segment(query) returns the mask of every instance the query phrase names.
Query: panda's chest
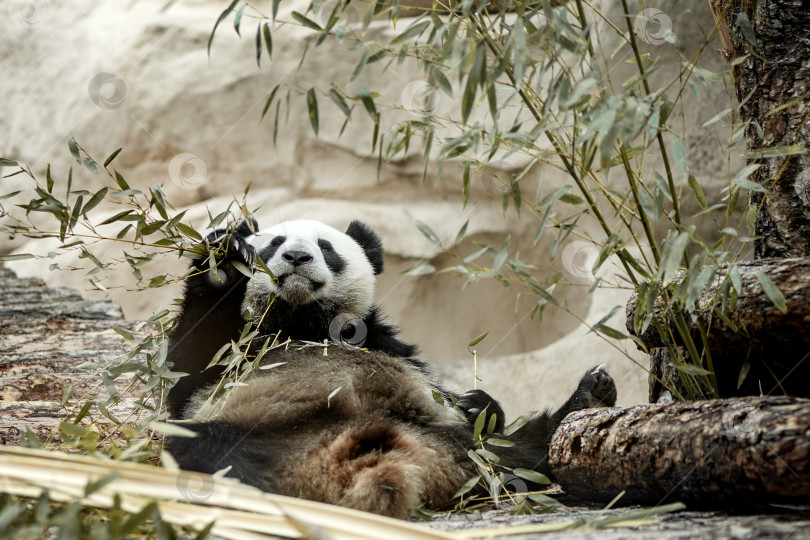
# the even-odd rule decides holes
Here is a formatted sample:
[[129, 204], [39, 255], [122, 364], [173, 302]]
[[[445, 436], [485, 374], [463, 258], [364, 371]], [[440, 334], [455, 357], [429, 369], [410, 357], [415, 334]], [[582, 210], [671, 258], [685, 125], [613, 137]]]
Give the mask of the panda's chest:
[[241, 423], [266, 424], [270, 422], [279, 428], [299, 429], [301, 425], [314, 426], [348, 422], [362, 422], [369, 418], [384, 416], [408, 423], [423, 424], [452, 420], [452, 411], [434, 401], [429, 384], [423, 375], [399, 359], [380, 354], [331, 347], [324, 352], [319, 346], [301, 350], [273, 351], [263, 359], [266, 369], [258, 369], [256, 374], [247, 380], [245, 385], [232, 390], [213, 419], [236, 419]]

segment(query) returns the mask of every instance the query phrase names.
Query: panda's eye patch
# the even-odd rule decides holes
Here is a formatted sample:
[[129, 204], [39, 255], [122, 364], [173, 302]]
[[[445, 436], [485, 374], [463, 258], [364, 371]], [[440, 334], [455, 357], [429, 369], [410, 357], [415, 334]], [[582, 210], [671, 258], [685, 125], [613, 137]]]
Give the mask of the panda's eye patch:
[[275, 236], [269, 243], [263, 247], [259, 253], [259, 255], [263, 261], [269, 261], [274, 255], [278, 249], [286, 240], [286, 236]]
[[331, 271], [335, 274], [339, 274], [346, 268], [346, 262], [335, 250], [330, 242], [320, 238], [317, 243], [322, 253], [324, 262]]

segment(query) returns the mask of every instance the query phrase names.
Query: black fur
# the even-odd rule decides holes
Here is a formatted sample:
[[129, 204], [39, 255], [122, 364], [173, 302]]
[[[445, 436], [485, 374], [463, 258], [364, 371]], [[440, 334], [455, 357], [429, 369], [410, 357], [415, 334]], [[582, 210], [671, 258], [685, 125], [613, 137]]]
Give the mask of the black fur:
[[[248, 415], [258, 415], [247, 424], [213, 420], [191, 426], [198, 436], [194, 438], [169, 437], [167, 446], [183, 469], [210, 473], [231, 466], [228, 475], [271, 492], [290, 494], [291, 485], [317, 499], [398, 516], [404, 509], [394, 503], [386, 504], [387, 489], [400, 490], [380, 479], [382, 492], [369, 491], [361, 502], [336, 496], [319, 499], [319, 482], [329, 482], [319, 475], [330, 474], [330, 462], [317, 462], [325, 469], [295, 473], [299, 454], [306, 446], [310, 456], [327, 450], [322, 446], [355, 432], [355, 448], [340, 454], [351, 469], [357, 461], [404, 459], [384, 456], [416, 455], [412, 441], [403, 444], [403, 433], [415, 433], [438, 453], [435, 476], [452, 465], [447, 482], [463, 482], [476, 470], [465, 454], [473, 445], [473, 425], [480, 414], [485, 414], [485, 425], [494, 427], [492, 436], [515, 443], [510, 447], [490, 446], [500, 459], [498, 467], [532, 469], [551, 476], [548, 464], [549, 443], [554, 430], [569, 412], [589, 407], [614, 405], [616, 397], [615, 385], [608, 374], [596, 367], [583, 376], [575, 392], [559, 410], [536, 415], [521, 428], [508, 436], [502, 434], [505, 423], [503, 410], [493, 398], [479, 389], [457, 395], [433, 383], [428, 366], [416, 357], [417, 348], [398, 339], [398, 328], [388, 321], [377, 305], [361, 320], [347, 321], [338, 336], [330, 335], [330, 325], [337, 315], [316, 302], [295, 307], [276, 297], [259, 330], [266, 334], [280, 332], [282, 338], [316, 342], [344, 340], [374, 352], [377, 357], [348, 349], [339, 356], [331, 356], [331, 364], [353, 370], [354, 402], [376, 395], [383, 409], [358, 411], [356, 405], [329, 405], [328, 400], [307, 406], [300, 393], [314, 383], [333, 391], [332, 382], [348, 372], [330, 372], [330, 357], [317, 356], [317, 364], [309, 364], [308, 380], [295, 380], [296, 371], [286, 371], [299, 396], [286, 403], [286, 389], [271, 402], [299, 413], [281, 414], [275, 410], [256, 410], [252, 402], [263, 398], [246, 394]], [[179, 322], [170, 339], [168, 358], [173, 370], [188, 373], [170, 390], [167, 402], [171, 417], [182, 418], [193, 393], [217, 381], [222, 374], [222, 367], [205, 368], [222, 345], [238, 338], [244, 325], [241, 310], [248, 280], [231, 263], [237, 261], [250, 267], [257, 253], [244, 238], [258, 227], [253, 221], [240, 223], [234, 230], [214, 230], [204, 243], [218, 255], [218, 269], [224, 272], [222, 283], [208, 277], [209, 262], [206, 257], [193, 261], [194, 273], [187, 279], [185, 298]], [[382, 245], [375, 232], [356, 220], [345, 232], [363, 246], [376, 274], [382, 271]], [[408, 394], [416, 381], [416, 388], [436, 390], [467, 419], [467, 423], [447, 422], [435, 409], [436, 405], [421, 390]], [[460, 485], [445, 485], [437, 478], [431, 489], [444, 492], [433, 499], [431, 493], [421, 493], [423, 503], [445, 504]], [[280, 237], [270, 245], [274, 252], [285, 239]], [[336, 404], [348, 389], [337, 392]], [[389, 464], [381, 470], [399, 470]], [[402, 433], [396, 426], [409, 426]]]
[[345, 233], [352, 238], [364, 249], [373, 268], [377, 275], [383, 272], [383, 250], [382, 243], [378, 235], [367, 226], [358, 220], [354, 220], [350, 224]]
[[[196, 258], [191, 265], [195, 271], [186, 281], [183, 308], [169, 344], [168, 358], [173, 364], [173, 371], [190, 374], [181, 378], [168, 394], [167, 407], [172, 417], [182, 417], [182, 409], [195, 391], [219, 379], [222, 374], [222, 367], [205, 368], [222, 345], [238, 338], [244, 323], [241, 314], [248, 278], [239, 272], [230, 262], [234, 260], [251, 267], [255, 258], [255, 251], [242, 236], [232, 234], [229, 230], [219, 229], [209, 234], [204, 245], [224, 249], [225, 255], [217, 267], [226, 274], [220, 289], [210, 282], [208, 275], [209, 269], [208, 258]], [[244, 220], [238, 227], [246, 227]]]
[[318, 245], [321, 250], [325, 262], [332, 272], [336, 274], [342, 273], [346, 266], [346, 262], [333, 248], [330, 242], [322, 239], [318, 241]]
[[[261, 477], [261, 472], [269, 467], [274, 453], [265, 442], [257, 439], [250, 429], [225, 422], [211, 421], [186, 426], [196, 433], [197, 437], [171, 437], [171, 451], [174, 458], [187, 470], [213, 474], [235, 463], [239, 465], [228, 471], [227, 475], [250, 485], [256, 485], [256, 479]], [[273, 491], [273, 485], [264, 485], [268, 491]]]

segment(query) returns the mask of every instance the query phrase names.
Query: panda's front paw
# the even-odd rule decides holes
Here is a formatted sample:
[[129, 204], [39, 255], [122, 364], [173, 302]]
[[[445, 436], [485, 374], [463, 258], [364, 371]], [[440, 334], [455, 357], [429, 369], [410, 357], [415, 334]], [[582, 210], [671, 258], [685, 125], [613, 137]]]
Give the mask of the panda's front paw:
[[617, 397], [617, 391], [614, 381], [604, 368], [603, 364], [590, 369], [581, 379], [575, 394], [577, 400], [584, 408], [599, 407], [611, 407], [615, 405]]
[[[499, 433], [503, 431], [505, 423], [503, 410], [499, 404], [490, 395], [483, 391], [477, 389], [468, 391], [460, 396], [456, 403], [456, 407], [463, 413], [470, 424], [474, 424], [476, 420], [482, 411], [486, 410], [486, 414], [483, 433]], [[489, 428], [492, 422], [492, 429]]]
[[256, 257], [256, 250], [246, 239], [258, 230], [258, 224], [253, 217], [241, 220], [235, 227], [224, 229], [216, 229], [205, 238], [204, 243], [210, 250], [214, 250], [218, 261], [236, 261], [246, 265], [249, 269], [254, 264]]

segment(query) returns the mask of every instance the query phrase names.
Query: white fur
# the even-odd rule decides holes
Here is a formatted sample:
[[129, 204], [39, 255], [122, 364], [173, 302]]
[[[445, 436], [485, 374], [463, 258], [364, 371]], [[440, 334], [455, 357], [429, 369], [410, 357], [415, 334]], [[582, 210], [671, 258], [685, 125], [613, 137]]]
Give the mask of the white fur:
[[[365, 316], [372, 305], [375, 287], [375, 276], [373, 268], [361, 246], [345, 233], [315, 220], [296, 220], [278, 224], [248, 238], [258, 253], [278, 235], [286, 236], [286, 241], [276, 251], [272, 258], [266, 262], [267, 267], [277, 278], [290, 274], [283, 287], [263, 272], [256, 271], [248, 284], [243, 307], [251, 312], [254, 317], [260, 317], [267, 306], [268, 299], [274, 294], [293, 304], [305, 304], [318, 301], [331, 309], [361, 317]], [[321, 249], [317, 243], [319, 239], [327, 240], [346, 263], [341, 274], [334, 274], [326, 264]], [[296, 267], [285, 261], [281, 256], [289, 250], [303, 251], [314, 257], [312, 262]], [[313, 287], [313, 283], [323, 283], [317, 290]]]

